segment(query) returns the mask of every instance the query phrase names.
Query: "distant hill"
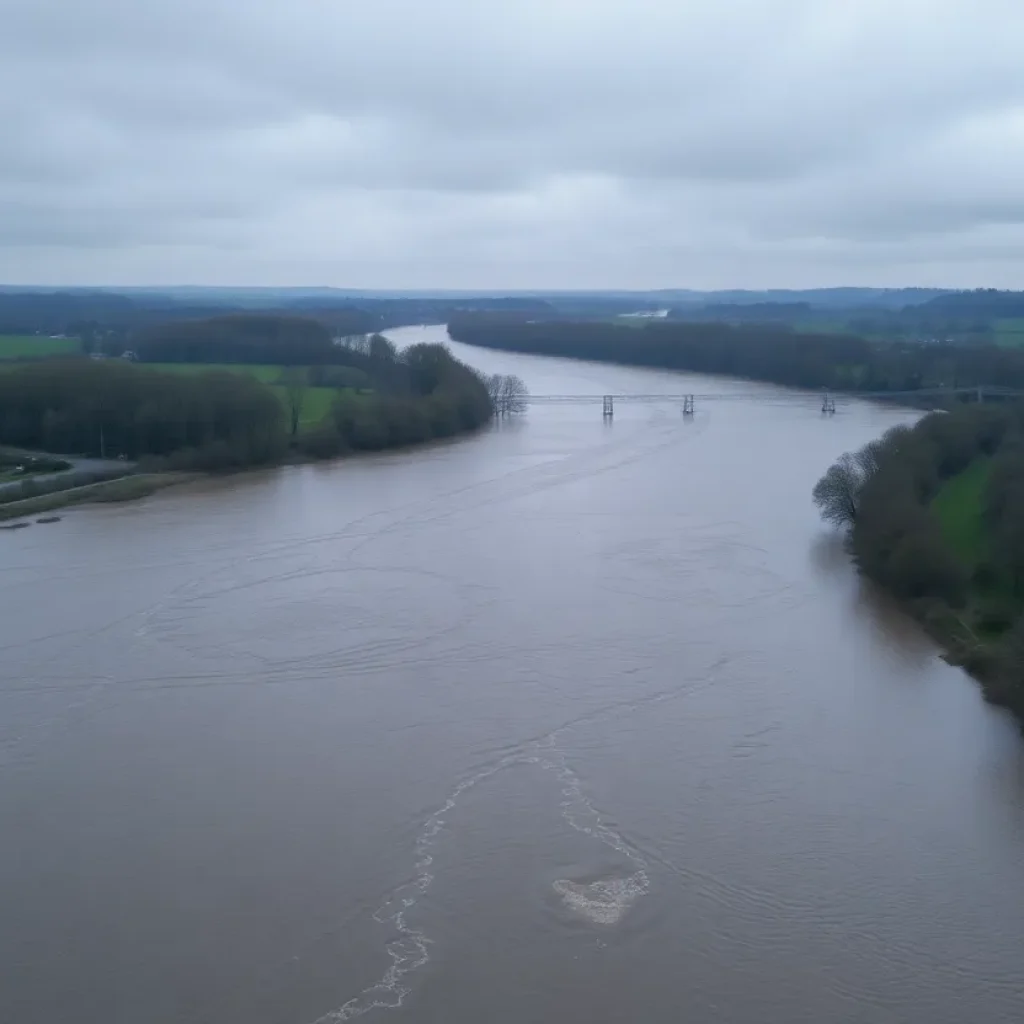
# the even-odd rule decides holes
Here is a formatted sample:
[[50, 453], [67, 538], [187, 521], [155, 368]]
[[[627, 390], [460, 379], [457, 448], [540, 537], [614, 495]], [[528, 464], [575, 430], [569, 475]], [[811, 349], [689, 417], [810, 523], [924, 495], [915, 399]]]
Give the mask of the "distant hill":
[[932, 298], [920, 308], [920, 312], [929, 315], [948, 317], [968, 317], [978, 319], [991, 319], [1024, 317], [1024, 291], [1001, 291], [994, 289], [977, 289], [977, 290], [948, 293]]

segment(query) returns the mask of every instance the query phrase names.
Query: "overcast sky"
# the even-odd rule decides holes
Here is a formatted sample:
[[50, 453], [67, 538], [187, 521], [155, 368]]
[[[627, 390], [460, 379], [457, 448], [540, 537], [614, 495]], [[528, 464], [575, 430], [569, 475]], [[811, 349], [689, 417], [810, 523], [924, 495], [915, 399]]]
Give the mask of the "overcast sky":
[[315, 284], [377, 288], [803, 287], [842, 284], [1024, 287], [1024, 0], [0, 0], [0, 282], [59, 284]]

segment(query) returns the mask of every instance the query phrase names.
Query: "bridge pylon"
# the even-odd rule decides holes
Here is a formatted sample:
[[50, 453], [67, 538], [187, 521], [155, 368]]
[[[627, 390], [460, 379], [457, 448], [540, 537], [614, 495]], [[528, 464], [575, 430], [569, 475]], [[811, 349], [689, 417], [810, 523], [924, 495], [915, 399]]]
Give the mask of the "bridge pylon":
[[603, 395], [603, 418], [608, 419], [613, 418], [614, 412], [614, 404], [612, 395]]

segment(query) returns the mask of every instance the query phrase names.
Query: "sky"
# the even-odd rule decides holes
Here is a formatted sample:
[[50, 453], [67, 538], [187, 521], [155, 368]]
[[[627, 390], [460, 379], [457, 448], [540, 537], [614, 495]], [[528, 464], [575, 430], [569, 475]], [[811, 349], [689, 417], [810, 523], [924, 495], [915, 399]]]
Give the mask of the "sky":
[[0, 283], [60, 285], [314, 285], [390, 289], [795, 288], [840, 285], [1024, 288], [1024, 1], [1012, 0], [0, 0]]

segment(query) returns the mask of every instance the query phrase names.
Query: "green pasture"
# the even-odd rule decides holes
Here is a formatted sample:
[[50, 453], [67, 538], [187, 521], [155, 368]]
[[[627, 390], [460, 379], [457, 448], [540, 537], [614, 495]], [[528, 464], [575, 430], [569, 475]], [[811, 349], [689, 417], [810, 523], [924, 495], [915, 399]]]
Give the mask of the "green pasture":
[[37, 357], [44, 357], [79, 351], [79, 343], [78, 338], [54, 338], [32, 335], [0, 335], [0, 360], [8, 360]]

